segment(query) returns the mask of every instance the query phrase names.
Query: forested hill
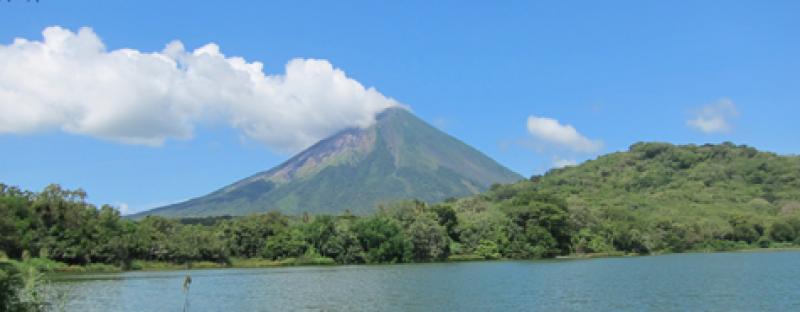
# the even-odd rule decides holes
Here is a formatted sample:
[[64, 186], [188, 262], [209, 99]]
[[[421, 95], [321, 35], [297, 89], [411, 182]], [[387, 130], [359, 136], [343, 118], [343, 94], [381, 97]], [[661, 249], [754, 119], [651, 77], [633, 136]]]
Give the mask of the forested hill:
[[800, 156], [780, 156], [773, 153], [761, 152], [752, 147], [738, 146], [728, 143], [701, 146], [689, 145], [678, 146], [666, 143], [638, 143], [631, 146], [629, 151], [610, 154], [577, 166], [553, 170], [544, 176], [532, 178], [531, 186], [552, 191], [568, 200], [572, 206], [603, 207], [615, 207], [646, 212], [656, 212], [660, 215], [706, 215], [723, 210], [727, 213], [749, 213], [775, 215], [782, 210], [793, 210], [800, 202]]
[[628, 151], [609, 154], [576, 166], [553, 170], [542, 176], [534, 176], [528, 181], [507, 185], [497, 185], [476, 200], [511, 201], [525, 193], [546, 193], [565, 200], [577, 233], [576, 242], [587, 241], [593, 236], [604, 244], [613, 244], [618, 249], [637, 249], [646, 250], [698, 248], [697, 244], [721, 240], [755, 242], [760, 238], [769, 239], [767, 226], [800, 213], [800, 157], [779, 155], [729, 143], [714, 145], [674, 145], [666, 143], [638, 143], [631, 146]]

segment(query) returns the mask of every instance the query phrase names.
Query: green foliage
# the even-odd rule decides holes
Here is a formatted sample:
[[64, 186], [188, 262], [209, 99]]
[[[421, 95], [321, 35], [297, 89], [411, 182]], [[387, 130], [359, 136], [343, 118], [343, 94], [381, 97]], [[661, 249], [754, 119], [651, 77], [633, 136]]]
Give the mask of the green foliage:
[[228, 244], [227, 248], [231, 251], [233, 255], [240, 257], [255, 257], [263, 254], [267, 238], [274, 235], [279, 232], [283, 231], [288, 225], [288, 218], [278, 213], [269, 213], [262, 215], [256, 215], [246, 218], [230, 219], [232, 220], [223, 223], [223, 232]]
[[[440, 225], [445, 227], [447, 234], [452, 240], [459, 241], [459, 234], [457, 230], [458, 221], [458, 217], [456, 212], [451, 205], [446, 203], [444, 204], [435, 205], [431, 208], [436, 215], [437, 220]], [[450, 203], [454, 203], [456, 201], [451, 199]]]
[[439, 224], [437, 215], [425, 214], [419, 214], [407, 229], [407, 234], [412, 246], [411, 257], [414, 261], [421, 262], [434, 260], [439, 261], [446, 259], [450, 252], [450, 238], [448, 235], [446, 227]]
[[[177, 220], [151, 216], [137, 221], [123, 219], [111, 206], [96, 207], [85, 202], [86, 193], [80, 190], [70, 191], [53, 184], [37, 194], [0, 184], [0, 252], [38, 271], [61, 271], [244, 266], [264, 266], [310, 264], [393, 263], [502, 258], [533, 259], [570, 255], [613, 255], [791, 246], [800, 243], [800, 158], [758, 152], [752, 148], [732, 145], [676, 146], [663, 143], [637, 143], [629, 151], [607, 155], [581, 165], [556, 170], [513, 184], [495, 184], [485, 193], [432, 205], [418, 199], [382, 205], [375, 214], [365, 216], [343, 215], [313, 215], [293, 216], [275, 212], [238, 217]], [[16, 281], [13, 274], [5, 275], [10, 284]]]
[[498, 246], [494, 241], [488, 240], [481, 240], [478, 245], [475, 249], [475, 254], [484, 258], [485, 259], [497, 259], [501, 257], [500, 250]]
[[308, 246], [304, 239], [303, 234], [299, 228], [293, 228], [288, 230], [282, 231], [274, 235], [267, 238], [263, 256], [274, 260], [277, 259], [299, 257], [307, 252]]
[[353, 231], [358, 239], [362, 250], [365, 261], [369, 263], [400, 263], [408, 261], [411, 256], [411, 243], [406, 238], [398, 221], [387, 217], [377, 216], [373, 216], [360, 219], [353, 224]]
[[17, 312], [29, 312], [46, 311], [49, 305], [44, 301], [42, 287], [41, 276], [35, 268], [12, 261], [5, 261], [0, 261], [0, 311]]
[[570, 252], [572, 230], [566, 225], [569, 218], [564, 201], [545, 193], [526, 191], [518, 194], [502, 207], [512, 222], [510, 229], [510, 246], [509, 255], [514, 258], [549, 257]]
[[22, 302], [20, 293], [24, 286], [24, 282], [21, 274], [17, 268], [10, 262], [2, 261], [0, 264], [0, 310], [5, 311], [26, 311]]
[[[571, 252], [608, 252], [614, 250], [637, 253], [664, 252], [678, 252], [690, 250], [724, 250], [752, 246], [770, 246], [770, 240], [789, 242], [797, 241], [797, 227], [784, 224], [797, 209], [800, 196], [800, 157], [760, 152], [752, 148], [728, 143], [698, 146], [692, 145], [678, 146], [666, 143], [636, 143], [626, 152], [609, 154], [577, 166], [554, 170], [526, 181], [509, 185], [497, 185], [481, 197], [484, 201], [513, 204], [533, 194], [546, 194], [566, 201], [568, 230], [572, 231]], [[521, 222], [515, 222], [518, 228], [522, 228]]]
[[450, 256], [449, 256], [447, 260], [450, 261], [475, 261], [486, 260], [487, 258], [477, 255], [471, 255], [455, 254]]
[[22, 264], [28, 268], [32, 268], [37, 271], [42, 272], [49, 272], [62, 271], [64, 270], [69, 266], [64, 263], [49, 259], [45, 258], [30, 258], [23, 261]]
[[770, 235], [770, 238], [776, 242], [792, 242], [797, 241], [800, 237], [800, 218], [795, 217], [791, 218], [781, 219], [775, 221], [771, 226], [769, 231]]

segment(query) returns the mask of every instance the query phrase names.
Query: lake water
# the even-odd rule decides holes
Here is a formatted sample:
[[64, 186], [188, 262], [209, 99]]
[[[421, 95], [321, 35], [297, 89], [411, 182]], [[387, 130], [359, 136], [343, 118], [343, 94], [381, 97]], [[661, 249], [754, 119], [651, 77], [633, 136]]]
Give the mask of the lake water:
[[186, 299], [182, 291], [184, 276], [189, 273], [193, 280], [188, 296], [188, 311], [292, 311], [296, 310], [329, 311], [598, 311], [800, 311], [800, 252], [754, 252], [742, 253], [681, 254], [643, 257], [542, 261], [511, 261], [394, 265], [378, 265], [205, 270], [157, 272], [132, 272], [116, 274], [89, 274], [60, 277], [52, 282], [53, 289], [59, 290], [69, 298], [66, 311], [182, 311]]

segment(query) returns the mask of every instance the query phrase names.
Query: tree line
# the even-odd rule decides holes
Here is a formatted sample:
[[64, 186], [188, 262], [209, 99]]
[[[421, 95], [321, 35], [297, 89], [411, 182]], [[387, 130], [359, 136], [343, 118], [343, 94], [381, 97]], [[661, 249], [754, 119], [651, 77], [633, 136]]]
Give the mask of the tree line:
[[567, 222], [567, 211], [563, 202], [546, 196], [522, 199], [502, 211], [499, 216], [504, 219], [503, 232], [495, 232], [495, 225], [487, 224], [483, 227], [462, 228], [453, 202], [431, 205], [418, 201], [399, 202], [379, 209], [376, 213], [366, 216], [343, 215], [289, 216], [276, 212], [232, 218], [187, 219], [183, 220], [149, 217], [136, 221], [122, 218], [117, 210], [107, 205], [98, 208], [86, 202], [86, 193], [81, 190], [67, 190], [52, 184], [37, 194], [0, 184], [0, 250], [12, 259], [45, 258], [69, 264], [84, 265], [95, 263], [106, 263], [128, 268], [133, 260], [161, 261], [179, 263], [198, 261], [228, 262], [232, 258], [261, 258], [277, 260], [289, 258], [324, 258], [340, 264], [421, 262], [446, 260], [452, 253], [476, 252], [484, 257], [540, 258], [570, 253], [570, 235]]
[[0, 184], [0, 251], [12, 259], [44, 258], [73, 265], [110, 264], [129, 269], [135, 260], [158, 261], [182, 264], [203, 261], [225, 264], [236, 258], [303, 259], [339, 264], [423, 262], [462, 258], [479, 259], [511, 258], [516, 259], [548, 258], [563, 255], [589, 253], [631, 253], [678, 252], [690, 250], [721, 250], [797, 243], [800, 236], [800, 218], [792, 216], [773, 219], [733, 214], [721, 223], [715, 218], [695, 218], [691, 220], [666, 216], [650, 216], [639, 211], [613, 208], [600, 212], [588, 210], [579, 205], [570, 207], [565, 199], [539, 190], [499, 185], [480, 196], [430, 205], [419, 201], [405, 201], [382, 207], [372, 215], [358, 216], [348, 214], [290, 216], [276, 212], [240, 217], [177, 220], [151, 216], [137, 221], [122, 218], [117, 210], [107, 205], [97, 208], [85, 201], [86, 195], [82, 190], [70, 191], [53, 184], [37, 194]]

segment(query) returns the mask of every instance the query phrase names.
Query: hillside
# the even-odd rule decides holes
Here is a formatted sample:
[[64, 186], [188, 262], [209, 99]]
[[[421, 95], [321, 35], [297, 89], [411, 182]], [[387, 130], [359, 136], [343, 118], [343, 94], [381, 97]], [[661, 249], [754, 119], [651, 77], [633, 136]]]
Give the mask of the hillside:
[[783, 209], [790, 209], [800, 202], [800, 157], [780, 156], [773, 153], [761, 152], [751, 147], [734, 145], [730, 143], [698, 146], [692, 145], [678, 146], [666, 143], [639, 143], [631, 146], [629, 151], [606, 155], [578, 166], [556, 169], [541, 177], [534, 177], [530, 183], [520, 184], [553, 191], [574, 203], [593, 207], [616, 207], [655, 213], [668, 216], [681, 216], [710, 213], [716, 210], [723, 210], [727, 213], [777, 214]]
[[507, 183], [521, 180], [522, 177], [502, 166], [473, 148], [431, 126], [404, 109], [394, 107], [379, 114], [374, 125], [365, 129], [346, 129], [317, 143], [278, 166], [229, 185], [208, 195], [142, 213], [137, 216], [152, 215], [186, 217], [232, 215], [243, 215], [274, 210], [290, 214], [311, 213], [340, 213], [346, 210], [356, 214], [370, 213], [380, 204], [406, 199], [417, 199], [428, 202], [438, 202], [447, 198], [468, 196], [487, 190], [493, 183]]
[[[563, 200], [570, 214], [570, 221], [575, 231], [573, 242], [576, 251], [620, 250], [642, 252], [660, 250], [719, 249], [732, 242], [754, 243], [760, 240], [770, 241], [772, 226], [800, 213], [800, 157], [778, 155], [728, 143], [701, 146], [689, 145], [678, 146], [666, 143], [636, 143], [628, 151], [609, 154], [576, 166], [553, 170], [542, 176], [536, 176], [527, 181], [506, 185], [498, 185], [485, 194], [459, 201], [456, 207], [467, 215], [477, 207], [511, 205], [535, 194], [545, 194]], [[800, 232], [800, 223], [780, 228], [795, 228]]]

